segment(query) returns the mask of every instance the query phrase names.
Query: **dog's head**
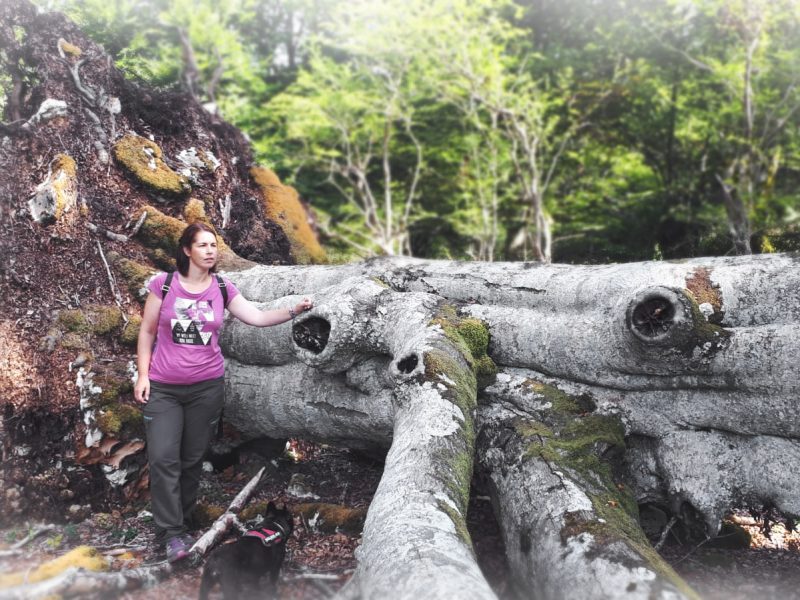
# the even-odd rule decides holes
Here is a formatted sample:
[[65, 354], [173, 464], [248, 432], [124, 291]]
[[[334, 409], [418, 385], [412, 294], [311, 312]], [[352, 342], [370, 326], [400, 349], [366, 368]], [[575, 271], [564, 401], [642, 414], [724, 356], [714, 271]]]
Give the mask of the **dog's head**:
[[293, 515], [282, 504], [280, 508], [272, 502], [269, 502], [260, 527], [268, 527], [272, 525], [278, 525], [278, 527], [284, 534], [287, 539], [293, 531]]

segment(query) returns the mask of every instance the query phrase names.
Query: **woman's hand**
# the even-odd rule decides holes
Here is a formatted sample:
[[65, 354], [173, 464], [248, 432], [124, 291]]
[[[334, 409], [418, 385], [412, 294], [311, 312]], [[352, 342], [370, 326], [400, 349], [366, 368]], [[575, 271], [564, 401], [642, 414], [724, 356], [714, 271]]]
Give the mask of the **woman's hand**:
[[136, 384], [134, 388], [134, 396], [137, 401], [143, 404], [148, 402], [150, 393], [150, 384], [149, 377], [143, 376], [138, 376]]
[[308, 297], [304, 297], [300, 303], [296, 305], [294, 309], [294, 313], [298, 315], [313, 308], [313, 303]]

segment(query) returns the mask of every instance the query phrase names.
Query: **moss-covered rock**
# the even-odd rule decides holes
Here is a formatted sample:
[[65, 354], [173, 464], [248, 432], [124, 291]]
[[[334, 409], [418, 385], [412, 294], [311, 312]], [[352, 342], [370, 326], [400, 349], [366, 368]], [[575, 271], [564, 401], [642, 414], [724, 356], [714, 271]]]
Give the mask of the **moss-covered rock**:
[[[151, 249], [150, 257], [161, 268], [165, 270], [174, 270], [175, 266], [174, 258], [180, 238], [187, 225], [196, 222], [202, 222], [216, 231], [206, 216], [203, 202], [197, 199], [190, 199], [184, 208], [185, 221], [165, 214], [153, 206], [144, 206], [136, 217], [147, 211], [147, 216], [140, 229], [138, 235], [144, 245]], [[218, 234], [218, 268], [225, 270], [243, 269], [253, 265], [249, 262], [236, 255]]]
[[44, 224], [60, 221], [66, 214], [72, 212], [77, 206], [77, 165], [71, 157], [65, 154], [58, 154], [51, 163], [48, 177], [37, 187], [34, 195], [29, 202], [29, 210], [34, 221]]
[[115, 158], [134, 178], [159, 194], [164, 194], [177, 196], [189, 193], [191, 188], [188, 178], [175, 172], [164, 163], [161, 149], [155, 142], [129, 133], [113, 146], [113, 153]]
[[112, 402], [99, 410], [96, 416], [96, 422], [98, 427], [103, 433], [114, 436], [119, 436], [121, 432], [126, 432], [130, 434], [137, 433], [143, 433], [143, 418], [141, 410], [133, 406], [119, 402]]
[[57, 320], [59, 325], [65, 332], [86, 333], [90, 330], [90, 324], [85, 314], [79, 309], [60, 310]]
[[74, 58], [80, 57], [83, 51], [77, 46], [68, 42], [65, 39], [61, 38], [58, 41], [58, 48], [62, 51], [64, 55]]
[[85, 336], [72, 332], [68, 333], [64, 334], [60, 341], [60, 344], [62, 348], [73, 350], [87, 350], [91, 347]]
[[129, 318], [128, 324], [124, 328], [120, 336], [120, 341], [127, 346], [132, 347], [136, 347], [138, 341], [138, 337], [142, 321], [141, 315], [134, 315]]
[[261, 191], [265, 216], [272, 221], [280, 225], [290, 242], [292, 256], [299, 264], [322, 263], [326, 262], [325, 252], [319, 243], [309, 221], [308, 215], [295, 189], [291, 187], [282, 185], [275, 173], [268, 169], [261, 167], [254, 167], [250, 172], [253, 179]]
[[[191, 517], [194, 524], [202, 528], [206, 528], [208, 527], [225, 512], [225, 508], [219, 505], [210, 504], [199, 502], [195, 507]], [[246, 519], [243, 515], [244, 511], [238, 515], [241, 518]]]
[[145, 284], [150, 277], [156, 272], [149, 267], [123, 257], [113, 251], [108, 254], [109, 260], [113, 266], [115, 272], [125, 284], [130, 294], [142, 303], [147, 295], [147, 290]]
[[110, 333], [122, 325], [123, 321], [123, 317], [122, 313], [118, 307], [114, 305], [93, 305], [88, 308], [90, 327], [90, 331], [95, 335], [102, 336]]

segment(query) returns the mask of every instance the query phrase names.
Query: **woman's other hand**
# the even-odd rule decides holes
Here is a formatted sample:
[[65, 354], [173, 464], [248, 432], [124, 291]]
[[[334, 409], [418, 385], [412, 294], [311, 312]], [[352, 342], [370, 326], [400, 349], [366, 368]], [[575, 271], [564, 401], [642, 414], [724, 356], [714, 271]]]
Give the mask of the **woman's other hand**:
[[137, 401], [143, 404], [148, 402], [150, 393], [150, 382], [148, 377], [138, 376], [136, 384], [134, 388], [134, 396]]

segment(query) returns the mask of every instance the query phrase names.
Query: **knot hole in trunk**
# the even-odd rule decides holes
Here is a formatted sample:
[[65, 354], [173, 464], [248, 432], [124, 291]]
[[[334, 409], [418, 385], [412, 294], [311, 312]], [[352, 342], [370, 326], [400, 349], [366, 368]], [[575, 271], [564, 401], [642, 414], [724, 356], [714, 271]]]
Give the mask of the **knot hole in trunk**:
[[652, 338], [662, 335], [668, 331], [675, 321], [675, 316], [676, 312], [673, 303], [667, 298], [660, 296], [653, 296], [636, 304], [633, 309], [631, 321], [631, 326], [639, 333], [645, 337]]
[[398, 361], [397, 366], [398, 371], [404, 374], [408, 374], [412, 373], [418, 364], [418, 359], [417, 355], [413, 354]]
[[319, 355], [325, 348], [329, 340], [331, 327], [330, 323], [325, 319], [318, 317], [311, 317], [293, 324], [292, 329], [293, 339], [296, 345], [312, 352]]

